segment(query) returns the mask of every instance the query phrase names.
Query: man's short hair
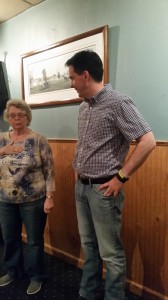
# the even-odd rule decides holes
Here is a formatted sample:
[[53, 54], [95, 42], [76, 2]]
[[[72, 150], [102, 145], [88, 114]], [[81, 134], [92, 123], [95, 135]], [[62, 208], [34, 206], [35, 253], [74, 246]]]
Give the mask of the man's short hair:
[[78, 52], [73, 56], [69, 59], [67, 61], [65, 65], [66, 66], [73, 66], [75, 72], [80, 75], [81, 74], [86, 70], [87, 70], [91, 77], [97, 82], [101, 82], [103, 77], [103, 66], [102, 61], [98, 54], [95, 52], [91, 50], [85, 50]]

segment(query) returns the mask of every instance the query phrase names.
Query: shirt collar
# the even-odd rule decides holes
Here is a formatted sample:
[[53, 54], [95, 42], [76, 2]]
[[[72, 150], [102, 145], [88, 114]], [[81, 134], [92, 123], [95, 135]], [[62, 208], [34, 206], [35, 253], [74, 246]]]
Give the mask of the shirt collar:
[[101, 90], [92, 97], [93, 98], [88, 99], [84, 99], [84, 101], [91, 104], [92, 103], [96, 103], [100, 102], [103, 97], [104, 94], [106, 90], [110, 88], [112, 86], [109, 84], [105, 84], [102, 90]]
[[103, 93], [104, 94], [105, 87], [104, 85], [103, 90], [102, 88], [99, 92], [94, 95], [94, 97], [93, 97], [95, 102], [100, 102], [102, 98]]

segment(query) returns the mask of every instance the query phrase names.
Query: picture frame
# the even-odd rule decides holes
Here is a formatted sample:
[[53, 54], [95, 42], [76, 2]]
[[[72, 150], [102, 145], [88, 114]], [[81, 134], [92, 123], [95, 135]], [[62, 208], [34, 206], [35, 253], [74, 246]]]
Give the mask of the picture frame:
[[22, 96], [25, 101], [32, 107], [37, 107], [61, 105], [68, 104], [79, 103], [84, 99], [80, 99], [75, 89], [70, 87], [70, 80], [68, 76], [67, 69], [65, 66], [66, 61], [77, 52], [86, 49], [90, 49], [98, 53], [103, 62], [104, 74], [103, 79], [104, 83], [108, 83], [108, 26], [106, 25], [92, 30], [72, 37], [56, 43], [44, 48], [33, 51], [22, 55], [21, 58], [21, 74]]

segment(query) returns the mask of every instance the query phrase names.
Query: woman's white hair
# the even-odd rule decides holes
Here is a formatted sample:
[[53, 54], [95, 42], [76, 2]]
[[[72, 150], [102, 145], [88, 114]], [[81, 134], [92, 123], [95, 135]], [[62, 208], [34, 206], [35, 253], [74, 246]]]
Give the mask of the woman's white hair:
[[5, 121], [8, 121], [8, 117], [9, 109], [12, 105], [13, 106], [22, 110], [25, 111], [26, 114], [28, 119], [28, 124], [26, 125], [30, 125], [32, 118], [32, 114], [31, 110], [29, 106], [26, 102], [25, 100], [17, 99], [10, 99], [12, 100], [8, 100], [6, 105], [6, 109], [4, 111], [3, 116]]

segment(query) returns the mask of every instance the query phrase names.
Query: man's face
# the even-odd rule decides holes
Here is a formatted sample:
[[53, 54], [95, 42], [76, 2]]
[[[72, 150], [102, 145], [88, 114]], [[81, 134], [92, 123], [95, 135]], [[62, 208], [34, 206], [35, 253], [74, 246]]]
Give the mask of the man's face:
[[68, 68], [69, 73], [69, 77], [71, 81], [71, 87], [75, 89], [77, 92], [79, 96], [79, 97], [84, 98], [87, 96], [86, 93], [86, 84], [87, 80], [86, 75], [86, 71], [85, 71], [80, 75], [75, 72], [73, 66], [69, 66]]

